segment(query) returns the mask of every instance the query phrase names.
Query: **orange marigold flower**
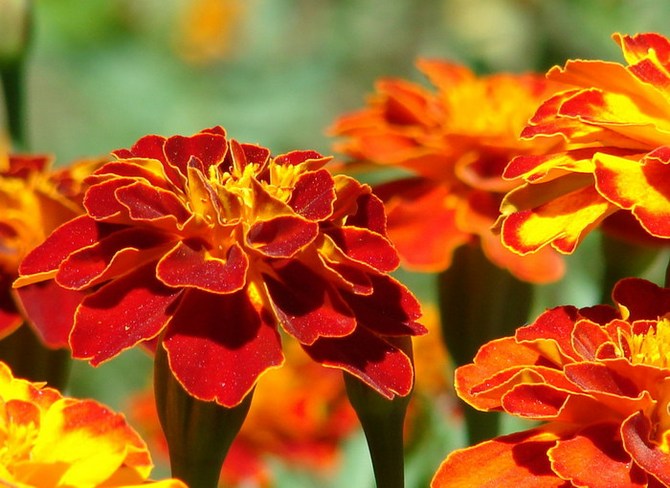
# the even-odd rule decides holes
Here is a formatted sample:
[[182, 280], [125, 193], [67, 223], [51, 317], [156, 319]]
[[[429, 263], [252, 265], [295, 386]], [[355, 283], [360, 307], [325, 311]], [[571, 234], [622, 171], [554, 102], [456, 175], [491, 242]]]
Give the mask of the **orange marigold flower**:
[[502, 206], [502, 214], [499, 224], [503, 241], [508, 247], [522, 254], [535, 252], [548, 244], [564, 253], [572, 252], [589, 231], [601, 224], [625, 238], [650, 241], [670, 238], [670, 200], [667, 187], [667, 167], [670, 157], [670, 40], [658, 34], [649, 33], [631, 36], [615, 34], [613, 38], [620, 46], [627, 64], [593, 60], [570, 60], [563, 68], [554, 67], [547, 74], [548, 79], [566, 84], [570, 88], [555, 95], [541, 105], [521, 135], [528, 140], [538, 140], [559, 135], [568, 142], [567, 150], [515, 158], [505, 170], [505, 177], [526, 183], [507, 194]]
[[412, 174], [379, 186], [374, 191], [385, 201], [388, 217], [388, 232], [407, 268], [431, 272], [442, 271], [449, 267], [454, 249], [469, 242], [479, 242], [490, 260], [525, 281], [548, 282], [560, 278], [564, 270], [563, 262], [557, 254], [549, 250], [537, 256], [522, 258], [504, 248], [490, 229], [499, 214], [499, 208], [503, 195], [516, 185], [502, 178], [503, 170], [512, 157], [522, 154], [539, 154], [562, 145], [561, 137], [532, 141], [521, 141], [518, 136], [537, 105], [556, 91], [557, 87], [537, 75], [500, 74], [478, 77], [465, 67], [438, 60], [418, 60], [418, 67], [437, 89], [433, 91], [406, 80], [387, 79], [379, 81], [367, 108], [339, 119], [332, 128], [333, 134], [346, 137], [336, 147], [359, 163], [372, 163], [376, 169], [396, 167]]
[[48, 487], [62, 486], [115, 487], [147, 486], [185, 488], [184, 484], [178, 480], [167, 480], [159, 482], [146, 482], [153, 467], [146, 445], [139, 436], [126, 422], [123, 416], [92, 400], [79, 400], [62, 396], [57, 390], [45, 387], [43, 383], [34, 383], [14, 378], [6, 364], [0, 362], [0, 482], [3, 486]]
[[612, 294], [616, 307], [602, 305], [580, 309], [570, 306], [557, 307], [544, 312], [533, 324], [517, 329], [515, 336], [492, 341], [482, 347], [472, 363], [456, 370], [456, 389], [461, 397], [477, 409], [488, 411], [503, 411], [519, 417], [548, 422], [534, 429], [497, 438], [450, 454], [439, 469], [433, 481], [433, 487], [504, 486], [516, 485], [613, 487], [670, 486], [670, 290], [638, 278], [627, 278], [617, 283]]
[[410, 393], [413, 380], [412, 362], [401, 346], [406, 337], [426, 332], [417, 322], [421, 309], [415, 297], [388, 273], [399, 265], [397, 253], [385, 235], [384, 206], [368, 187], [347, 176], [333, 176], [323, 167], [329, 159], [311, 151], [297, 151], [271, 158], [268, 148], [229, 140], [220, 126], [189, 136], [144, 136], [132, 148], [115, 151], [116, 160], [106, 164], [87, 179], [90, 186], [83, 201], [87, 213], [61, 226], [23, 260], [16, 287], [51, 279], [62, 288], [87, 292], [77, 309], [69, 339], [74, 358], [88, 359], [94, 366], [137, 344], [158, 339], [166, 352], [172, 373], [193, 397], [230, 407], [240, 404], [264, 371], [281, 365], [284, 360], [277, 325], [296, 339], [314, 360], [357, 376], [387, 398]]
[[[28, 252], [38, 245], [59, 225], [83, 213], [81, 198], [83, 191], [83, 180], [100, 162], [96, 160], [78, 162], [70, 167], [56, 171], [50, 169], [51, 161], [49, 157], [37, 155], [9, 155], [0, 151], [0, 338], [4, 338], [18, 328], [25, 318], [18, 308], [12, 290], [12, 282], [17, 278], [19, 265]], [[49, 284], [44, 284], [24, 290], [27, 295], [38, 287], [44, 296], [50, 296], [41, 309], [43, 313], [55, 314], [68, 307], [73, 311], [79, 299], [78, 294]], [[46, 345], [54, 348], [67, 346], [67, 336], [70, 325], [54, 316], [51, 329], [36, 328]], [[36, 322], [41, 322], [41, 313], [34, 313], [31, 318]]]
[[[221, 481], [225, 486], [272, 486], [272, 474], [267, 461], [268, 455], [279, 458], [290, 466], [308, 469], [322, 473], [333, 467], [338, 459], [340, 443], [359, 425], [355, 414], [348, 402], [340, 372], [336, 370], [323, 368], [308, 357], [294, 341], [286, 345], [287, 364], [282, 368], [269, 371], [259, 381], [249, 413], [239, 433], [233, 442], [222, 468]], [[157, 452], [167, 456], [167, 445], [159, 425], [152, 392], [148, 391], [133, 399], [131, 412], [142, 432], [147, 432], [150, 445], [155, 445]]]

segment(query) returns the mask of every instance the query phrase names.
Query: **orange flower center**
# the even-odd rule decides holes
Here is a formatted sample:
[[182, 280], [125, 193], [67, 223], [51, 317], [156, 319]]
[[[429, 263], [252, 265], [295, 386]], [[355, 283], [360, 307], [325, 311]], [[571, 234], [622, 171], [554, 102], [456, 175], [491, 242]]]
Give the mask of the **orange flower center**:
[[645, 364], [655, 366], [661, 368], [670, 368], [670, 320], [663, 318], [658, 323], [655, 329], [651, 327], [645, 334], [633, 334], [630, 341], [631, 353], [631, 362], [634, 364]]

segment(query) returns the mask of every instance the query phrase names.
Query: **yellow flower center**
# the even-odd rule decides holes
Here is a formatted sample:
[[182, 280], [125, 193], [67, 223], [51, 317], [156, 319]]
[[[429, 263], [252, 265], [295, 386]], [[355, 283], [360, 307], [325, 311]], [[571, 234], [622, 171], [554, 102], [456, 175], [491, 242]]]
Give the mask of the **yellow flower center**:
[[633, 334], [630, 340], [631, 356], [631, 362], [634, 364], [645, 364], [655, 366], [662, 368], [670, 368], [670, 320], [663, 318], [657, 324], [656, 328], [650, 328], [645, 334]]

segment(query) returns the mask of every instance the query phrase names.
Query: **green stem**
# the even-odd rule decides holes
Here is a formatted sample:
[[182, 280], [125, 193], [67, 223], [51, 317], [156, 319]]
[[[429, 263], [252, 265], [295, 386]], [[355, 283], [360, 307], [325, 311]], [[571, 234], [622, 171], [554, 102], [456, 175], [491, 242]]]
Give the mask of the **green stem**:
[[[533, 286], [517, 279], [508, 272], [492, 264], [484, 255], [480, 247], [473, 245], [466, 245], [456, 249], [451, 267], [438, 275], [438, 299], [443, 337], [450, 355], [457, 367], [472, 362], [480, 346], [494, 339], [513, 334], [514, 330], [527, 320], [533, 298]], [[469, 442], [473, 444], [497, 436], [499, 428], [499, 413], [479, 412], [464, 404], [466, 425]]]
[[27, 324], [23, 324], [14, 332], [0, 341], [0, 359], [9, 365], [16, 377], [40, 382], [45, 381], [49, 386], [62, 391], [67, 385], [71, 363], [69, 349], [48, 349]]
[[404, 459], [403, 426], [410, 395], [389, 400], [383, 397], [377, 392], [354, 376], [344, 372], [344, 377], [347, 394], [363, 428], [366, 438], [371, 457], [377, 488], [404, 488]]
[[167, 354], [160, 343], [156, 351], [154, 371], [154, 390], [159, 419], [167, 440], [173, 477], [179, 478], [191, 488], [217, 488], [221, 468], [230, 447], [245, 419], [251, 404], [252, 393], [248, 394], [238, 406], [227, 408], [213, 402], [206, 402], [195, 399], [186, 391], [176, 379], [169, 368]]
[[2, 88], [2, 92], [5, 103], [6, 117], [8, 132], [15, 150], [27, 150], [28, 144], [26, 128], [25, 93], [26, 84], [25, 83], [25, 56], [4, 64], [0, 63], [0, 77]]

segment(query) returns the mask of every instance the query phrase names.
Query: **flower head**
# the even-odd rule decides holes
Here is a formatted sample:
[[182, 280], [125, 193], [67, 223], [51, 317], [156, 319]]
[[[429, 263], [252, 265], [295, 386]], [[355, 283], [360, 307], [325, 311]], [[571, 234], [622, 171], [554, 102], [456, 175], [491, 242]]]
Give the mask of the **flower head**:
[[543, 283], [557, 279], [563, 274], [563, 263], [555, 253], [549, 251], [525, 260], [505, 249], [490, 229], [498, 216], [501, 197], [515, 185], [502, 179], [503, 169], [512, 157], [522, 154], [538, 154], [562, 144], [560, 137], [529, 142], [520, 140], [518, 135], [537, 104], [555, 92], [556, 87], [539, 76], [502, 74], [478, 77], [465, 67], [438, 60], [420, 60], [417, 65], [437, 89], [433, 91], [410, 81], [389, 79], [379, 81], [367, 108], [343, 117], [335, 123], [332, 132], [345, 138], [337, 147], [356, 162], [371, 164], [377, 169], [400, 168], [410, 175], [381, 185], [374, 190], [386, 202], [389, 236], [396, 245], [406, 268], [425, 271], [442, 271], [450, 265], [454, 249], [469, 242], [480, 243], [489, 259], [524, 280]]
[[442, 465], [433, 482], [433, 486], [476, 486], [463, 481], [477, 471], [477, 479], [490, 479], [493, 486], [508, 485], [514, 480], [518, 484], [532, 479], [543, 486], [563, 486], [566, 481], [576, 486], [669, 486], [670, 479], [670, 290], [636, 278], [627, 278], [616, 284], [612, 296], [617, 308], [604, 305], [580, 309], [568, 305], [545, 311], [533, 324], [518, 329], [515, 335], [490, 342], [481, 348], [473, 363], [459, 368], [456, 373], [456, 388], [461, 397], [477, 409], [489, 411], [503, 411], [519, 417], [548, 422], [535, 429], [494, 439], [451, 454]]
[[54, 487], [58, 486], [125, 487], [144, 485], [179, 488], [186, 487], [179, 480], [150, 483], [146, 481], [153, 466], [146, 446], [139, 436], [126, 422], [123, 416], [92, 400], [80, 400], [64, 397], [57, 391], [40, 384], [14, 378], [10, 370], [4, 363], [0, 362], [0, 484], [7, 486]]
[[[52, 171], [50, 158], [38, 155], [9, 155], [0, 151], [0, 338], [5, 337], [14, 331], [26, 319], [18, 307], [12, 292], [12, 282], [17, 278], [20, 261], [58, 226], [82, 213], [81, 198], [83, 191], [83, 180], [95, 167], [101, 165], [99, 160], [80, 161], [65, 169]], [[50, 299], [45, 301], [43, 311], [47, 309], [49, 304], [60, 309], [73, 304], [73, 293], [45, 283], [39, 287]], [[62, 333], [64, 325], [58, 322], [49, 330], [37, 328], [45, 344], [51, 347], [62, 347], [68, 345]], [[39, 321], [39, 314], [35, 313], [34, 317]]]
[[227, 406], [238, 405], [265, 371], [284, 362], [277, 325], [296, 339], [314, 360], [357, 376], [387, 397], [409, 394], [412, 384], [412, 363], [402, 348], [402, 339], [426, 331], [414, 321], [421, 315], [418, 302], [406, 288], [387, 274], [398, 265], [397, 253], [386, 237], [383, 206], [368, 187], [346, 176], [332, 176], [323, 166], [329, 160], [312, 151], [297, 151], [271, 158], [268, 148], [228, 140], [223, 129], [217, 126], [188, 137], [145, 136], [130, 149], [115, 151], [116, 161], [108, 162], [87, 180], [90, 185], [84, 199], [86, 214], [61, 226], [23, 260], [16, 287], [51, 279], [62, 288], [87, 292], [77, 309], [69, 340], [74, 356], [96, 365], [137, 344], [157, 340], [166, 351], [172, 373], [193, 397]]
[[615, 34], [613, 39], [620, 45], [627, 65], [603, 61], [571, 60], [563, 68], [554, 67], [547, 74], [548, 79], [564, 83], [569, 88], [543, 102], [521, 135], [528, 140], [541, 140], [547, 137], [562, 136], [568, 144], [566, 150], [518, 157], [505, 169], [505, 177], [525, 183], [506, 195], [499, 224], [504, 244], [517, 252], [527, 254], [549, 245], [564, 253], [571, 253], [589, 231], [601, 224], [623, 237], [651, 242], [670, 237], [670, 199], [668, 195], [667, 164], [670, 160], [670, 40], [658, 34], [641, 34], [629, 37]]

